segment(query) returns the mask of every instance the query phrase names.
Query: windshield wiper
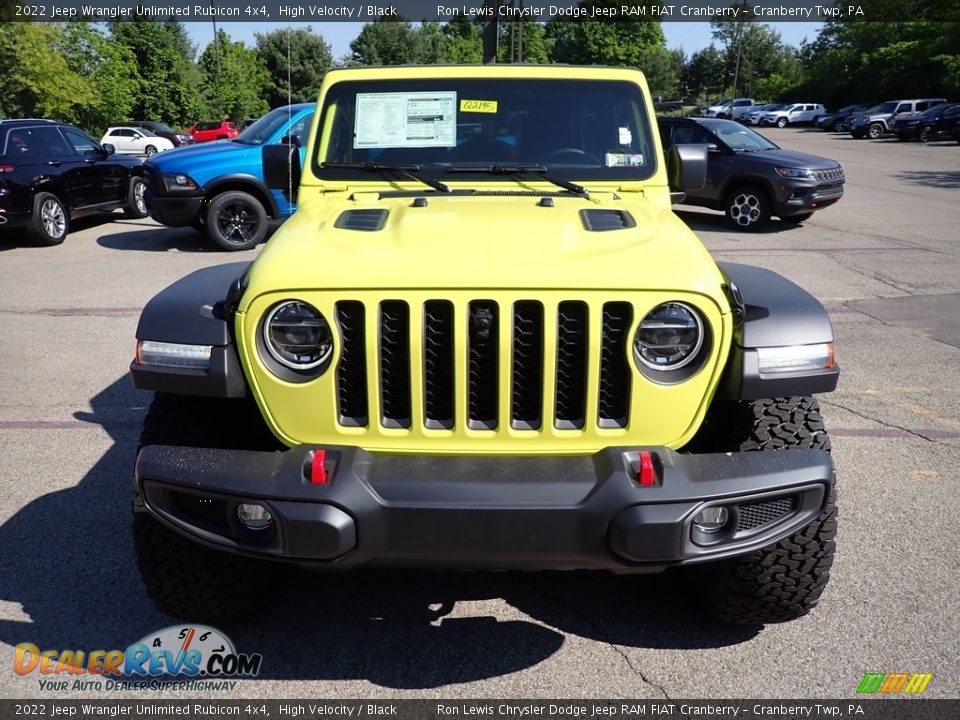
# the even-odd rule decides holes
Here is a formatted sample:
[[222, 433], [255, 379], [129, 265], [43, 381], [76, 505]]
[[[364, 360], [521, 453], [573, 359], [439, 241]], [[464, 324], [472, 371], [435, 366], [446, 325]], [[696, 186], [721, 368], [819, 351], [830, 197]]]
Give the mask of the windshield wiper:
[[585, 198], [589, 198], [589, 191], [580, 185], [546, 174], [550, 171], [546, 167], [537, 165], [523, 166], [512, 166], [490, 165], [488, 166], [452, 166], [447, 168], [446, 173], [482, 173], [502, 175], [515, 175], [520, 174], [535, 175], [555, 185]]
[[429, 186], [440, 192], [450, 193], [451, 189], [444, 183], [426, 178], [418, 174], [420, 170], [420, 165], [405, 165], [387, 164], [372, 162], [353, 163], [323, 162], [320, 167], [334, 169], [350, 169], [371, 172], [396, 172], [411, 178]]

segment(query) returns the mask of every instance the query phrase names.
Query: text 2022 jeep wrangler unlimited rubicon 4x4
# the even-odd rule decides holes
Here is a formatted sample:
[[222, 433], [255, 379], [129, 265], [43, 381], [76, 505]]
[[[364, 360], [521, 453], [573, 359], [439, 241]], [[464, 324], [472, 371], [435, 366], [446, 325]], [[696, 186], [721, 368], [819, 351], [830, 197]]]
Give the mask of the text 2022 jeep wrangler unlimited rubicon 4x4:
[[157, 391], [145, 421], [135, 472], [134, 539], [140, 572], [156, 606], [166, 614], [199, 620], [238, 616], [256, 609], [274, 589], [268, 578], [281, 561], [322, 569], [380, 565], [450, 568], [601, 569], [627, 573], [697, 565], [699, 590], [715, 617], [745, 624], [798, 618], [815, 605], [830, 575], [836, 525], [831, 446], [813, 394], [836, 388], [832, 327], [822, 304], [790, 281], [761, 268], [716, 262], [671, 210], [671, 190], [703, 185], [706, 146], [679, 145], [664, 159], [646, 83], [638, 70], [539, 66], [435, 67], [331, 70], [325, 77], [303, 167], [295, 146], [264, 147], [266, 183], [294, 194], [300, 207], [253, 261], [197, 270], [153, 297], [141, 315], [132, 375], [137, 387]]

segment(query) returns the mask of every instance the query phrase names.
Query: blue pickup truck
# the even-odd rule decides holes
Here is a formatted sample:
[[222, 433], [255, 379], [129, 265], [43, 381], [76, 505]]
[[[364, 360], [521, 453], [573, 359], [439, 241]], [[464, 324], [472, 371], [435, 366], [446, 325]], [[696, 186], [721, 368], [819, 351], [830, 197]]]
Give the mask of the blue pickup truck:
[[282, 192], [268, 189], [264, 184], [261, 145], [292, 143], [301, 147], [301, 165], [315, 109], [314, 102], [281, 107], [273, 110], [242, 131], [236, 139], [193, 145], [157, 154], [144, 164], [144, 176], [148, 184], [145, 197], [152, 217], [162, 224], [172, 227], [194, 226], [222, 248], [233, 251], [252, 248], [264, 239], [271, 222], [281, 222], [293, 213], [295, 206]]

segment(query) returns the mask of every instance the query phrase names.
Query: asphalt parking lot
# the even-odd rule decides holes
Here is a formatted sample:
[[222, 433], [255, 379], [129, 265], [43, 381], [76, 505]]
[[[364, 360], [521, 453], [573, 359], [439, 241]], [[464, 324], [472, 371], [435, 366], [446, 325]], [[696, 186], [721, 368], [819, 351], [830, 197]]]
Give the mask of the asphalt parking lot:
[[[587, 574], [394, 573], [300, 576], [279, 590], [270, 614], [257, 624], [222, 626], [240, 650], [264, 655], [262, 677], [241, 682], [230, 697], [286, 698], [493, 697], [619, 697], [644, 698], [851, 697], [865, 672], [933, 672], [926, 697], [960, 697], [960, 569], [960, 491], [960, 145], [857, 140], [811, 129], [763, 130], [778, 144], [838, 159], [847, 173], [846, 197], [798, 228], [773, 223], [767, 233], [741, 234], [727, 229], [720, 214], [680, 206], [680, 213], [719, 259], [758, 264], [780, 272], [817, 295], [832, 314], [842, 372], [839, 391], [820, 400], [834, 443], [841, 511], [837, 561], [821, 606], [801, 621], [761, 628], [718, 628], [702, 621], [668, 576], [629, 578]], [[0, 235], [0, 698], [52, 697], [38, 686], [37, 676], [19, 677], [10, 668], [14, 644], [31, 641], [42, 649], [119, 649], [172, 622], [153, 609], [140, 586], [129, 539], [130, 478], [138, 429], [150, 396], [132, 389], [127, 374], [139, 310], [155, 292], [193, 269], [255, 255], [219, 253], [190, 229], [167, 230], [149, 220], [129, 221], [84, 220], [59, 248], [35, 248]]]

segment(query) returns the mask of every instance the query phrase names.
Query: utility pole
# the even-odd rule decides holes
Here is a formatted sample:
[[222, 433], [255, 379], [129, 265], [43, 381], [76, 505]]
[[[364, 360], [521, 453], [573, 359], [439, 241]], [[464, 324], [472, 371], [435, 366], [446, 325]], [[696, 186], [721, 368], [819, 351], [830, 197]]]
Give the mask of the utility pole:
[[498, 7], [498, 0], [485, 0], [484, 7], [485, 7], [487, 20], [484, 24], [483, 31], [483, 64], [495, 64], [497, 55], [498, 29], [497, 11]]

